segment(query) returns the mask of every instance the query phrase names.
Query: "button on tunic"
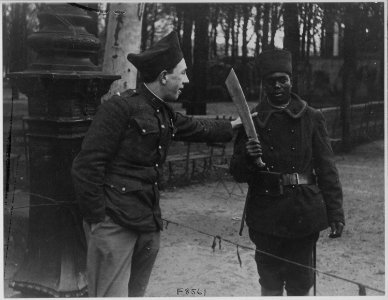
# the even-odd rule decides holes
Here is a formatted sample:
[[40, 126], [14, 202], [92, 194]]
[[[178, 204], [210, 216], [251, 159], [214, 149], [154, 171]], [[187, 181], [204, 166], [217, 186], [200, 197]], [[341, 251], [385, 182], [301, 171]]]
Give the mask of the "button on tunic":
[[158, 190], [159, 172], [158, 167], [162, 165], [166, 159], [167, 152], [172, 139], [193, 142], [229, 142], [233, 136], [231, 122], [222, 120], [217, 121], [193, 119], [173, 111], [172, 107], [158, 98], [144, 85], [137, 93], [128, 91], [120, 96], [114, 96], [100, 106], [88, 131], [83, 141], [81, 150], [73, 162], [72, 175], [77, 198], [85, 221], [95, 223], [102, 221], [107, 213], [117, 223], [125, 227], [141, 231], [153, 231], [162, 229], [162, 224]]
[[233, 176], [238, 182], [248, 182], [247, 209], [246, 221], [249, 227], [257, 231], [281, 237], [292, 238], [303, 237], [326, 228], [330, 222], [338, 221], [344, 223], [344, 214], [342, 204], [342, 190], [337, 170], [334, 163], [334, 158], [327, 132], [324, 118], [321, 112], [310, 107], [296, 95], [292, 93], [292, 100], [286, 109], [278, 110], [271, 107], [265, 100], [253, 110], [259, 114], [254, 120], [261, 144], [263, 153], [262, 159], [269, 167], [271, 172], [288, 173], [316, 173], [318, 184], [312, 185], [284, 186], [284, 195], [270, 195], [269, 191], [257, 189], [252, 183], [255, 176], [255, 169], [251, 159], [246, 152], [245, 145], [247, 138], [244, 131], [240, 129], [236, 139], [230, 169]]

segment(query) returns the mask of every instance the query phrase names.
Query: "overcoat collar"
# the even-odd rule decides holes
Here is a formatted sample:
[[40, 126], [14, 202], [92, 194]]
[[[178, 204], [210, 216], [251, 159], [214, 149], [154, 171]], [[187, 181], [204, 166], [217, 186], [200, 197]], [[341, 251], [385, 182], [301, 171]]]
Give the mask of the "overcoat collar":
[[155, 110], [156, 110], [164, 106], [167, 110], [169, 115], [170, 115], [170, 118], [172, 118], [174, 114], [174, 111], [171, 105], [166, 102], [153, 93], [144, 83], [141, 86], [141, 90], [147, 100]]
[[260, 127], [264, 128], [268, 122], [269, 119], [273, 113], [284, 113], [288, 114], [292, 118], [296, 119], [301, 117], [305, 112], [307, 107], [307, 103], [294, 93], [291, 93], [291, 100], [289, 104], [286, 108], [282, 109], [277, 109], [271, 106], [265, 98], [261, 103], [255, 107], [253, 111], [258, 113], [256, 120]]
[[148, 88], [146, 84], [143, 83], [141, 86], [141, 90], [145, 96], [147, 100], [149, 100], [151, 105], [155, 108], [159, 108], [164, 104], [166, 104], [166, 102], [164, 101], [156, 95]]

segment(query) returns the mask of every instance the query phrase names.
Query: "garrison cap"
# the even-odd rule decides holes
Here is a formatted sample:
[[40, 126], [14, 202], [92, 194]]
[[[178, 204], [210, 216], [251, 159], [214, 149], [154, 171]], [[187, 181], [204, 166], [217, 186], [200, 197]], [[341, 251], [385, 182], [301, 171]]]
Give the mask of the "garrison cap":
[[272, 73], [277, 72], [283, 72], [292, 75], [292, 57], [290, 52], [286, 50], [277, 49], [264, 51], [257, 57], [257, 65], [260, 75], [262, 78]]
[[177, 33], [173, 31], [154, 44], [148, 49], [141, 53], [137, 54], [132, 53], [128, 54], [127, 58], [141, 73], [146, 74], [158, 74], [164, 70], [168, 70], [173, 68], [183, 59], [183, 54], [180, 47]]

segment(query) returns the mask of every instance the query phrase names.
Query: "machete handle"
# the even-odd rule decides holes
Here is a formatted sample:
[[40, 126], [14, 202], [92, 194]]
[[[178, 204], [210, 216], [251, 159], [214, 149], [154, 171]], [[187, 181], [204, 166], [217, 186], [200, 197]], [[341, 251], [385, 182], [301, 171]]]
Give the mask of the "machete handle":
[[[254, 158], [254, 165], [255, 165], [260, 168], [264, 168], [266, 165], [262, 160], [261, 156]], [[252, 139], [259, 143], [260, 145], [260, 141], [256, 133], [255, 132], [255, 136], [253, 137], [247, 137], [251, 140]]]
[[261, 157], [257, 157], [254, 162], [255, 164], [256, 165], [261, 168], [265, 167], [266, 164], [263, 162]]

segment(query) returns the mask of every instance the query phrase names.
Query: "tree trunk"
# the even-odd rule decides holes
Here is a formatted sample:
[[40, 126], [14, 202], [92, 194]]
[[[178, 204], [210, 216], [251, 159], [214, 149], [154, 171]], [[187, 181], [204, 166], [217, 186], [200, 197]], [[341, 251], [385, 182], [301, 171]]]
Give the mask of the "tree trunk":
[[218, 18], [220, 11], [220, 9], [219, 4], [214, 4], [214, 9], [212, 17], [212, 42], [211, 49], [212, 57], [215, 58], [218, 56], [217, 53], [217, 34]]
[[230, 30], [231, 24], [229, 16], [230, 12], [230, 7], [228, 4], [224, 4], [223, 7], [226, 15], [225, 18], [225, 22], [223, 26], [223, 28], [225, 40], [224, 56], [227, 57], [229, 56], [229, 48], [230, 34]]
[[311, 39], [313, 38], [312, 34], [311, 34], [313, 18], [314, 11], [313, 10], [313, 4], [311, 3], [309, 3], [308, 12], [307, 25], [307, 46], [306, 50], [305, 55], [308, 61], [310, 55]]
[[193, 62], [192, 53], [192, 38], [191, 40], [192, 35], [194, 18], [195, 10], [195, 4], [184, 4], [184, 10], [183, 14], [184, 18], [183, 23], [183, 34], [181, 46], [182, 52], [186, 62], [187, 68], [187, 74], [190, 80], [190, 83], [186, 85], [181, 96], [182, 102], [182, 107], [187, 109], [188, 103], [193, 102], [193, 84], [191, 80], [193, 78], [192, 75]]
[[332, 57], [333, 55], [333, 46], [334, 24], [334, 20], [332, 16], [333, 12], [332, 5], [331, 3], [324, 3], [323, 6], [323, 20], [322, 24], [323, 30], [323, 35], [321, 43], [321, 56], [326, 58], [328, 57]]
[[255, 25], [256, 42], [255, 53], [255, 57], [257, 57], [259, 55], [260, 51], [260, 42], [262, 37], [261, 36], [260, 31], [262, 26], [261, 25], [262, 12], [263, 8], [262, 4], [256, 4], [256, 8]]
[[231, 4], [229, 8], [228, 21], [230, 25], [230, 33], [232, 42], [231, 49], [232, 64], [234, 64], [236, 55], [235, 50], [236, 44], [235, 21], [236, 14], [235, 5], [233, 4]]
[[319, 31], [317, 28], [318, 21], [319, 15], [319, 9], [317, 5], [314, 5], [314, 10], [313, 25], [313, 37], [312, 35], [313, 53], [316, 58], [318, 54], [318, 52], [317, 45], [315, 37], [318, 36], [319, 32]]
[[143, 13], [144, 17], [142, 18], [141, 33], [141, 51], [145, 51], [147, 48], [147, 41], [149, 37], [148, 26], [148, 19], [149, 13], [152, 9], [153, 4], [149, 3], [145, 3], [144, 6], [144, 11]]
[[179, 37], [179, 38], [181, 42], [181, 35], [182, 25], [184, 17], [183, 18], [184, 12], [183, 4], [177, 4], [175, 5], [176, 11], [176, 27], [175, 27]]
[[355, 76], [357, 67], [357, 31], [355, 21], [358, 9], [357, 4], [352, 3], [348, 3], [345, 5], [344, 20], [345, 29], [344, 32], [344, 46], [343, 51], [344, 55], [343, 72], [343, 93], [341, 107], [342, 131], [342, 149], [345, 153], [351, 150], [351, 133], [350, 129], [351, 121], [351, 100], [353, 96], [356, 82]]
[[269, 20], [270, 8], [271, 4], [269, 3], [265, 3], [264, 6], [263, 26], [263, 30], [262, 45], [262, 49], [263, 51], [268, 49], [268, 45], [269, 27]]
[[152, 17], [150, 23], [151, 23], [150, 38], [150, 45], [152, 45], [154, 44], [155, 32], [156, 31], [155, 27], [155, 23], [158, 13], [158, 3], [153, 3], [152, 6]]
[[187, 114], [192, 115], [206, 115], [206, 102], [207, 76], [206, 68], [208, 59], [208, 43], [209, 45], [208, 37], [209, 17], [210, 9], [209, 4], [196, 4], [194, 17], [195, 25], [194, 59], [193, 68], [193, 88], [194, 96], [193, 101], [187, 106]]
[[301, 59], [304, 59], [306, 51], [306, 42], [307, 24], [307, 8], [308, 4], [306, 3], [302, 4], [300, 4], [300, 13], [303, 14], [303, 19], [302, 24], [303, 22], [303, 28], [301, 38], [301, 55], [300, 53]]
[[293, 91], [297, 93], [298, 91], [298, 67], [297, 69], [299, 58], [299, 47], [300, 43], [299, 36], [298, 8], [296, 3], [284, 3], [284, 12], [283, 16], [284, 22], [284, 48], [290, 51], [292, 55], [293, 79]]
[[195, 4], [187, 4], [184, 6], [184, 10], [183, 17], [184, 15], [183, 28], [183, 34], [181, 47], [188, 69], [188, 76], [192, 77], [191, 76], [191, 72], [193, 63], [192, 56], [192, 38], [191, 40], [192, 35], [194, 18], [194, 13], [195, 7], [194, 9]]
[[224, 56], [227, 57], [229, 56], [229, 48], [230, 32], [230, 26], [226, 24], [224, 27], [225, 28], [224, 33], [225, 41], [224, 52]]
[[235, 42], [234, 49], [235, 57], [238, 57], [239, 55], [239, 50], [238, 52], [239, 46], [239, 40], [241, 24], [241, 8], [239, 5], [235, 5], [236, 11], [236, 15], [235, 19], [236, 21], [235, 38]]
[[247, 37], [247, 30], [249, 19], [249, 15], [251, 8], [252, 7], [248, 4], [243, 4], [242, 9], [243, 7], [243, 18], [242, 37], [242, 62], [244, 67], [247, 62], [248, 48], [247, 46], [248, 44]]
[[275, 3], [273, 3], [271, 9], [271, 36], [270, 45], [270, 49], [274, 49], [275, 47], [275, 37], [277, 29], [278, 23], [277, 21], [278, 17], [278, 5]]
[[[135, 89], [137, 84], [137, 70], [127, 59], [127, 53], [139, 53], [140, 51], [142, 28], [142, 14], [139, 15], [138, 10], [140, 4], [120, 3], [111, 3], [111, 10], [109, 18], [107, 33], [107, 39], [105, 47], [105, 51], [103, 67], [103, 72], [110, 74], [121, 75], [121, 79], [112, 83], [110, 90], [102, 99], [106, 100], [114, 94], [118, 92], [122, 92], [128, 89]], [[114, 14], [113, 11], [125, 11], [125, 14]]]

